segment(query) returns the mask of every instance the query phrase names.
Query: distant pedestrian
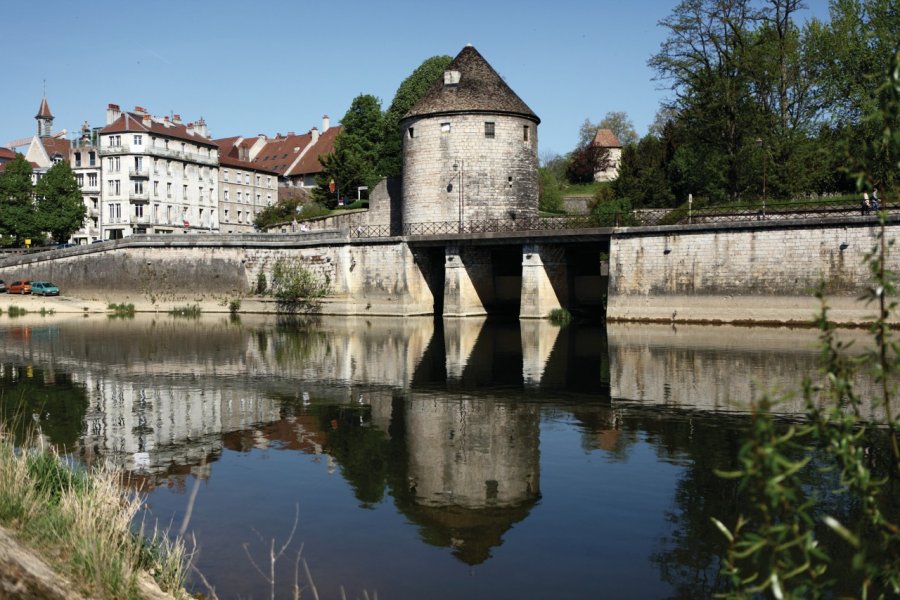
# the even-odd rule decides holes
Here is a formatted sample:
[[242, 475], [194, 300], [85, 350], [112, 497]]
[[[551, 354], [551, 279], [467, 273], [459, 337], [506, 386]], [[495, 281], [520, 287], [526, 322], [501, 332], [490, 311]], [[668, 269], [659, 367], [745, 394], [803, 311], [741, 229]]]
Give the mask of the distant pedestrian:
[[868, 215], [871, 207], [869, 198], [868, 193], [864, 191], [861, 206], [861, 214], [864, 216]]
[[877, 188], [874, 188], [873, 191], [871, 203], [872, 207], [873, 210], [877, 212], [879, 209], [879, 203], [878, 192]]

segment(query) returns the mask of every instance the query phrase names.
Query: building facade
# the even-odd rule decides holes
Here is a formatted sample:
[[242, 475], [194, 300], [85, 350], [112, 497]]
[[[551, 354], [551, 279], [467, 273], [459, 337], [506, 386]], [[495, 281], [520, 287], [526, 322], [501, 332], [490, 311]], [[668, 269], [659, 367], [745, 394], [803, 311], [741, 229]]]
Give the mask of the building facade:
[[259, 212], [275, 203], [278, 197], [278, 174], [253, 163], [228, 156], [219, 156], [219, 189], [218, 220], [221, 233], [246, 233], [255, 231], [254, 221]]
[[141, 106], [130, 112], [122, 112], [117, 104], [109, 104], [107, 111], [106, 125], [100, 132], [100, 154], [103, 160], [101, 185], [102, 239], [117, 239], [134, 234], [202, 233], [219, 231], [218, 206], [219, 157], [217, 144], [209, 138], [205, 122], [201, 118], [198, 122], [184, 124], [179, 115], [161, 118], [152, 116]]
[[86, 210], [85, 219], [83, 227], [74, 233], [69, 242], [77, 244], [86, 244], [102, 240], [101, 221], [101, 186], [102, 176], [98, 131], [92, 131], [86, 121], [82, 126], [80, 138], [72, 144], [69, 160], [78, 185], [81, 191]]
[[606, 182], [615, 180], [618, 176], [622, 154], [622, 145], [612, 130], [608, 129], [598, 129], [593, 140], [592, 145], [605, 153], [601, 166], [594, 174], [594, 180], [598, 182]]

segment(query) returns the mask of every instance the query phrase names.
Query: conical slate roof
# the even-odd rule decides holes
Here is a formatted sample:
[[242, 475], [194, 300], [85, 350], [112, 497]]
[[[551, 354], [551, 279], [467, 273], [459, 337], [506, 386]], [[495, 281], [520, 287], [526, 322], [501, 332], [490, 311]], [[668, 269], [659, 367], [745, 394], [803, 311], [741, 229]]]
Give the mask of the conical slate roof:
[[34, 118], [54, 118], [50, 110], [46, 97], [43, 97], [39, 109], [38, 113]]
[[459, 72], [459, 82], [447, 84], [444, 77], [437, 79], [412, 108], [404, 115], [403, 119], [421, 116], [468, 112], [520, 115], [540, 124], [540, 119], [513, 91], [474, 47], [470, 45], [464, 48], [445, 70]]

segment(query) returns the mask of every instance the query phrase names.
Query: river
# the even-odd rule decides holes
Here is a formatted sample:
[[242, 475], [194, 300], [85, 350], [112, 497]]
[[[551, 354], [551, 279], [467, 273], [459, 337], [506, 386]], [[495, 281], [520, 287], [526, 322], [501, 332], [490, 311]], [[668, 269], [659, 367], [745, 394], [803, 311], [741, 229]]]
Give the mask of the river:
[[[176, 318], [166, 315], [140, 315], [132, 319], [79, 316], [0, 317], [0, 407], [5, 415], [24, 412], [47, 439], [84, 463], [124, 469], [128, 484], [147, 496], [144, 519], [177, 530], [184, 525], [197, 542], [196, 567], [221, 598], [268, 596], [269, 548], [287, 545], [275, 568], [278, 597], [289, 597], [300, 549], [321, 598], [357, 597], [402, 598], [623, 598], [708, 597], [722, 587], [717, 556], [725, 546], [708, 517], [734, 518], [737, 504], [735, 483], [716, 477], [713, 468], [733, 468], [748, 401], [769, 390], [797, 390], [803, 374], [816, 372], [816, 331], [795, 329], [620, 324], [555, 327], [545, 322], [410, 319], [280, 319], [270, 316]], [[803, 410], [796, 395], [777, 408], [789, 417]], [[864, 333], [850, 330], [841, 335], [863, 347]], [[196, 574], [188, 581], [192, 591], [207, 591]], [[302, 565], [297, 580], [310, 585]]]

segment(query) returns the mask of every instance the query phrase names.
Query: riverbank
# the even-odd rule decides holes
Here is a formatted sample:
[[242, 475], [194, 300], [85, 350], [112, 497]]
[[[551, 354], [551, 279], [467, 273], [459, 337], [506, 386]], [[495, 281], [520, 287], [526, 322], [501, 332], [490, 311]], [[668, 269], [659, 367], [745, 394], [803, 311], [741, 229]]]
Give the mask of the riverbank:
[[162, 600], [188, 597], [183, 588], [186, 564], [183, 545], [172, 545], [156, 532], [150, 538], [132, 533], [133, 519], [143, 502], [134, 495], [123, 491], [112, 472], [87, 472], [75, 470], [36, 438], [17, 439], [11, 431], [0, 429], [0, 597], [63, 599], [93, 598]]

